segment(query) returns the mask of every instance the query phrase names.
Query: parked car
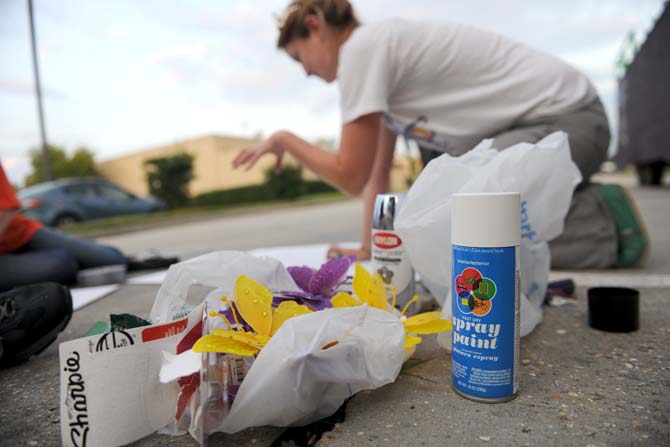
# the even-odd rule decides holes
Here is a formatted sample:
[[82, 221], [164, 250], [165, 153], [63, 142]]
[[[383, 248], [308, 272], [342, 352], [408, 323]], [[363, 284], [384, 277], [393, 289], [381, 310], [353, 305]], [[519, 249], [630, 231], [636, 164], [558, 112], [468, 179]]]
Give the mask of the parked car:
[[18, 196], [22, 203], [22, 211], [25, 215], [37, 219], [49, 226], [60, 226], [82, 221], [105, 218], [122, 215], [136, 214], [154, 212], [164, 208], [163, 203], [153, 197], [141, 198], [104, 179], [98, 178], [71, 178], [42, 183], [19, 191]]

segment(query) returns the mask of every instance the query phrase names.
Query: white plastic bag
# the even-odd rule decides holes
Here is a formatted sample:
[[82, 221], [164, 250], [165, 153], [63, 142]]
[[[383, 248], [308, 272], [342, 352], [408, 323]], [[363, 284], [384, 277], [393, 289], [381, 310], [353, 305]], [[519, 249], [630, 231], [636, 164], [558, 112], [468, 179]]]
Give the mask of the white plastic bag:
[[[362, 390], [373, 389], [394, 381], [403, 363], [405, 331], [401, 321], [390, 313], [363, 305], [349, 308], [327, 309], [287, 320], [261, 351], [244, 378], [230, 410], [216, 430], [233, 433], [252, 426], [274, 425], [278, 426], [303, 425], [323, 418], [335, 412], [347, 398]], [[158, 294], [151, 316], [160, 321], [180, 313], [192, 284], [199, 284], [217, 287], [205, 297], [208, 309], [221, 309], [222, 303], [219, 299], [223, 293], [232, 298], [235, 281], [240, 274], [247, 275], [274, 291], [298, 291], [299, 289], [281, 263], [269, 257], [257, 257], [241, 252], [226, 251], [209, 254], [172, 266]], [[200, 358], [187, 351], [179, 356], [166, 355], [161, 372], [164, 381], [172, 381], [182, 375], [198, 371], [201, 365]], [[176, 434], [174, 428], [165, 433]]]
[[451, 304], [449, 290], [451, 279], [451, 194], [458, 193], [499, 192], [521, 192], [522, 232], [521, 254], [522, 270], [521, 336], [529, 334], [542, 319], [541, 306], [548, 282], [549, 268], [549, 250], [546, 242], [561, 234], [565, 217], [568, 211], [575, 186], [581, 182], [581, 174], [571, 159], [567, 134], [563, 132], [555, 132], [535, 144], [521, 143], [499, 152], [492, 148], [492, 140], [484, 140], [472, 150], [459, 157], [444, 154], [428, 164], [408, 193], [394, 224], [403, 241], [413, 267], [420, 273], [423, 282], [443, 305], [444, 318], [451, 318]]
[[[365, 305], [351, 308], [327, 309], [287, 320], [260, 353], [243, 382], [231, 409], [219, 430], [231, 434], [247, 427], [269, 425], [276, 426], [305, 425], [333, 414], [347, 398], [360, 391], [377, 388], [394, 381], [402, 367], [405, 332], [399, 319], [389, 313]], [[339, 343], [327, 349], [322, 348], [336, 341]]]
[[231, 295], [236, 278], [245, 273], [273, 290], [286, 290], [295, 291], [299, 289], [288, 272], [278, 260], [268, 257], [255, 257], [240, 251], [220, 251], [203, 255], [186, 261], [171, 265], [158, 293], [150, 314], [150, 318], [153, 323], [170, 321], [184, 313], [190, 287], [195, 284], [211, 287], [221, 287], [224, 293]]

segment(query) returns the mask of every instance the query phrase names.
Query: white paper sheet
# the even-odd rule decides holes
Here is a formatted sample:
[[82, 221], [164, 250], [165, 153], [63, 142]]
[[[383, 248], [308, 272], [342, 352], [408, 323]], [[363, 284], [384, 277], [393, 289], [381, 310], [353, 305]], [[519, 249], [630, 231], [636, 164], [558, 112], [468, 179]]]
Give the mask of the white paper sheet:
[[71, 289], [71, 292], [73, 304], [73, 310], [77, 310], [105, 296], [110, 294], [119, 289], [120, 285], [112, 284], [113, 285], [108, 285], [89, 287]]
[[[326, 261], [326, 254], [328, 251], [329, 244], [313, 244], [309, 245], [295, 245], [279, 247], [259, 248], [254, 250], [250, 250], [249, 253], [255, 256], [269, 256], [278, 260], [287, 267], [295, 265], [305, 265], [317, 269]], [[163, 284], [167, 270], [163, 270], [159, 272], [155, 272], [126, 279], [126, 284], [158, 285]], [[344, 242], [337, 245], [346, 248], [354, 248], [358, 247], [358, 242]], [[370, 261], [364, 261], [361, 263], [366, 269], [370, 270]], [[354, 274], [354, 268], [352, 265], [348, 272], [349, 276]]]
[[[317, 269], [326, 261], [326, 254], [328, 250], [329, 244], [314, 244], [310, 245], [302, 245], [262, 248], [249, 251], [249, 253], [255, 256], [267, 256], [272, 257], [280, 261], [285, 267], [294, 266], [301, 266], [305, 265]], [[356, 242], [337, 243], [340, 246], [346, 248], [356, 248], [360, 244]], [[370, 260], [361, 263], [366, 269], [370, 270]], [[354, 272], [354, 266], [352, 265], [347, 273], [352, 276]]]
[[631, 287], [635, 288], [654, 287], [670, 287], [670, 275], [666, 274], [651, 274], [640, 271], [640, 273], [611, 270], [605, 270], [603, 271], [552, 271], [550, 274], [550, 281], [571, 278], [577, 286], [588, 287]]
[[[326, 255], [329, 244], [320, 244], [285, 246], [255, 249], [248, 252], [256, 256], [268, 256], [278, 259], [285, 266], [305, 265], [317, 269], [327, 260]], [[168, 270], [164, 270], [143, 275], [128, 278], [126, 284], [143, 285], [158, 285], [162, 284]], [[354, 248], [358, 246], [358, 242], [347, 242], [337, 244], [342, 247], [349, 248]], [[365, 268], [370, 269], [370, 261], [365, 261], [361, 263]], [[354, 270], [353, 265], [347, 274], [353, 275]]]
[[155, 272], [133, 277], [127, 278], [126, 282], [127, 284], [142, 285], [161, 285], [167, 273], [167, 269], [164, 270]]

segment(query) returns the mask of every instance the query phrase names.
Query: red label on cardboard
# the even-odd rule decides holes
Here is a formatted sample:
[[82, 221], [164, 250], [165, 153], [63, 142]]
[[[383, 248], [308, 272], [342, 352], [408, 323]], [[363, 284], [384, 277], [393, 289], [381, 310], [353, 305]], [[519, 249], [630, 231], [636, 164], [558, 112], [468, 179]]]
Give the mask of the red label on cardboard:
[[184, 331], [187, 327], [188, 323], [188, 318], [158, 326], [151, 327], [144, 330], [141, 332], [142, 342], [152, 341], [175, 335]]

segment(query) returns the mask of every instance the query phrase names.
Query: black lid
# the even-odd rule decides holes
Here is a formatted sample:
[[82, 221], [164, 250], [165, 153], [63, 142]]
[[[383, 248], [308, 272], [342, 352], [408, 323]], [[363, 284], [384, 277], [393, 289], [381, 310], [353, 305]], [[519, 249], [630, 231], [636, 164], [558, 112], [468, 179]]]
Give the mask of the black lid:
[[600, 330], [614, 332], [630, 332], [639, 329], [639, 291], [634, 289], [618, 287], [596, 287], [588, 289], [588, 313], [589, 325], [594, 328]]

